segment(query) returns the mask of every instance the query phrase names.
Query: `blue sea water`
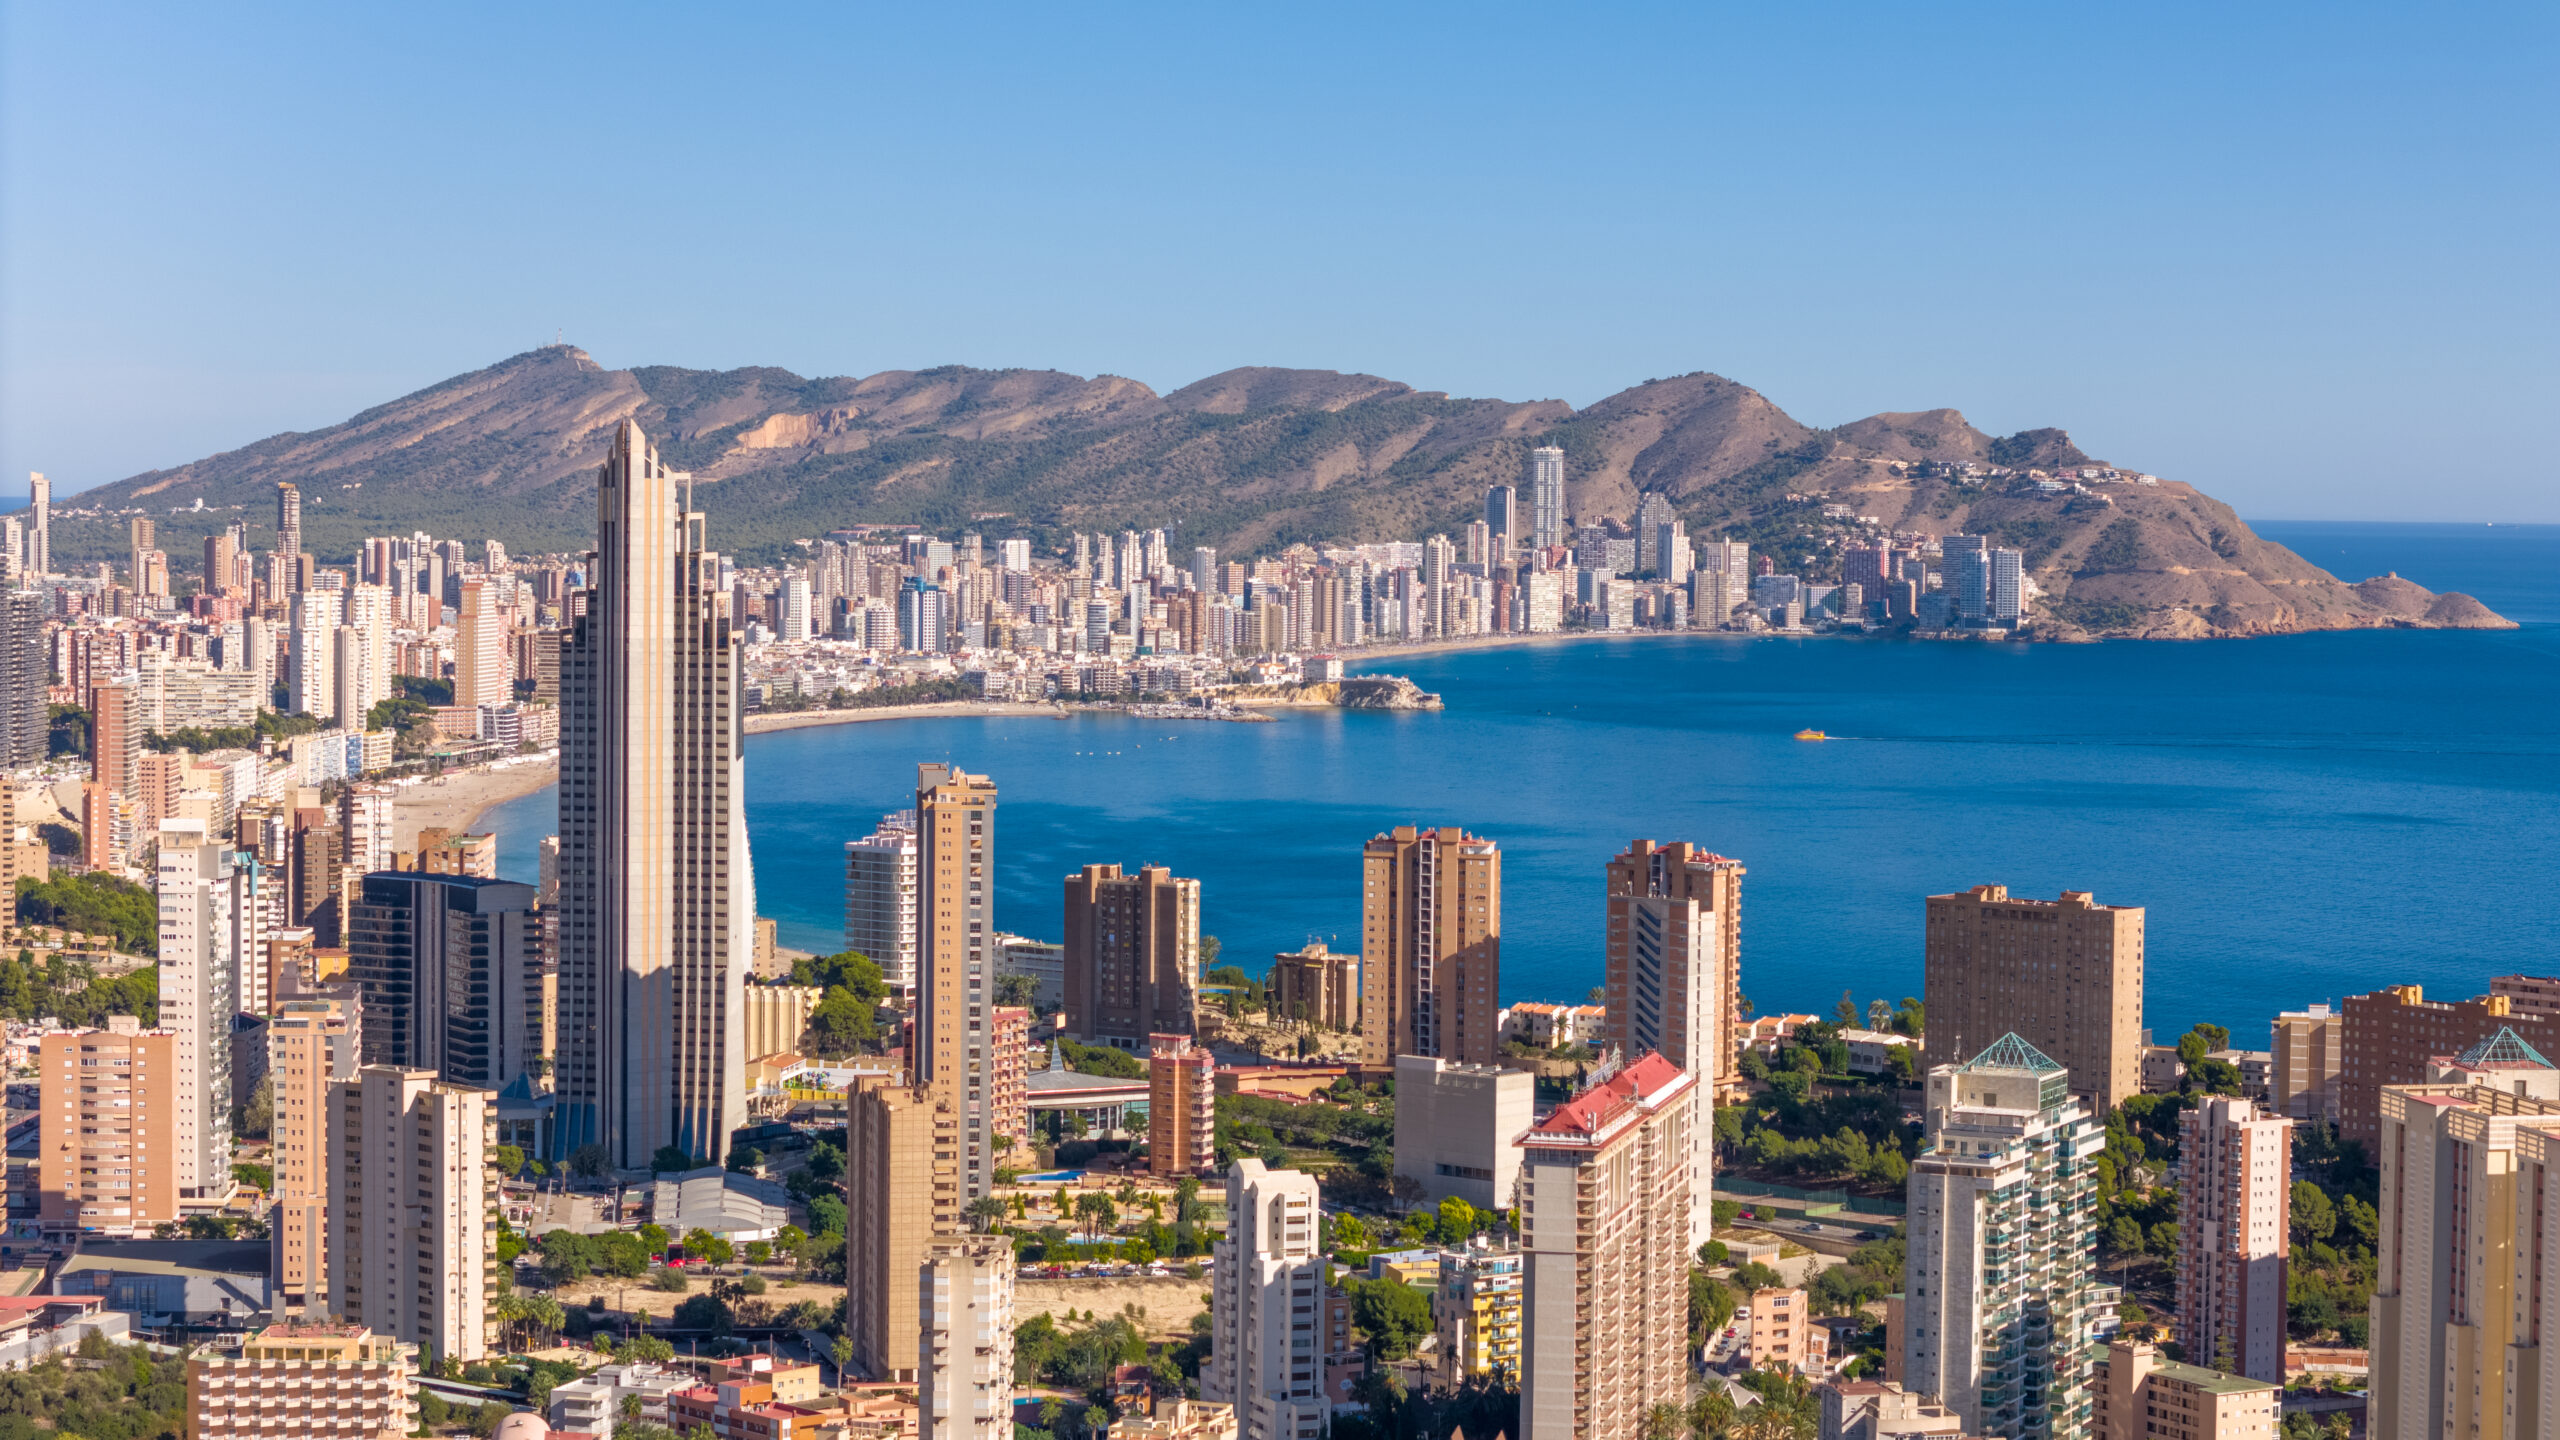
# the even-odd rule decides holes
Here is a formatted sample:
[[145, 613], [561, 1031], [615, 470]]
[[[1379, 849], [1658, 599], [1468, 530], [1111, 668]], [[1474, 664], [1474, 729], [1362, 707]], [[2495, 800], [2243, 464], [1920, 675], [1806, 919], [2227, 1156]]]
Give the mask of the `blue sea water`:
[[[1250, 970], [1312, 938], [1356, 949], [1359, 843], [1393, 823], [1461, 823], [1504, 846], [1504, 998], [1577, 999], [1600, 979], [1602, 865], [1633, 836], [1690, 840], [1744, 860], [1743, 987], [1758, 1009], [1828, 1011], [1845, 989], [1863, 1002], [1920, 993], [1922, 896], [1988, 882], [2044, 898], [2070, 887], [2148, 909], [2147, 1023], [2165, 1034], [2210, 1019], [2259, 1044], [2275, 1011], [2397, 982], [2469, 996], [2506, 971], [2560, 969], [2560, 528], [2267, 525], [2259, 528], [2345, 576], [2397, 571], [2434, 589], [2462, 589], [2528, 624], [2517, 632], [2345, 632], [2232, 642], [2026, 646], [1704, 636], [1582, 640], [1409, 658], [1386, 666], [1447, 697], [1439, 714], [1300, 713], [1263, 726], [1106, 717], [894, 720], [774, 732], [748, 742], [748, 806], [761, 912], [778, 918], [784, 944], [830, 950], [839, 942], [841, 844], [910, 799], [916, 761], [947, 759], [998, 781], [998, 924], [1028, 934], [1059, 933], [1062, 877], [1086, 862], [1160, 863], [1203, 880], [1204, 929]], [[491, 811], [504, 873], [531, 876], [534, 843], [554, 825], [553, 791]], [[1789, 738], [1808, 725], [1840, 738], [1818, 745]]]

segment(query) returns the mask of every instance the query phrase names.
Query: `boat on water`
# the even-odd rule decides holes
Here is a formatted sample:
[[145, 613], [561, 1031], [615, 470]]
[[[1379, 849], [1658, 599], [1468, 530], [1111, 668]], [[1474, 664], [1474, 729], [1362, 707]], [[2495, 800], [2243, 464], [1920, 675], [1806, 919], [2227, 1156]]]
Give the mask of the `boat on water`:
[[1793, 738], [1799, 741], [1824, 741], [1828, 738], [1826, 733], [1820, 729], [1801, 729], [1794, 734]]

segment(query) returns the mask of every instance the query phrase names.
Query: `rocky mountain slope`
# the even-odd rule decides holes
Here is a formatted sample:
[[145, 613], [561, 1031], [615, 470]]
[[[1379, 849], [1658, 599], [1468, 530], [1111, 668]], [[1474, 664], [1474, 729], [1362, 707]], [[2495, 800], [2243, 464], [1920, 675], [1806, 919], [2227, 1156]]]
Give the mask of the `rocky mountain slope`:
[[572, 346], [530, 351], [310, 433], [289, 434], [82, 493], [57, 529], [55, 553], [69, 560], [121, 558], [124, 508], [153, 512], [177, 569], [188, 570], [195, 536], [246, 516], [261, 535], [272, 525], [274, 484], [301, 486], [307, 548], [342, 563], [364, 535], [412, 531], [504, 541], [515, 552], [583, 549], [592, 539], [593, 472], [615, 423], [636, 419], [672, 463], [696, 473], [716, 544], [758, 561], [797, 553], [792, 541], [857, 521], [1060, 538], [1066, 531], [1166, 526], [1180, 545], [1210, 544], [1229, 554], [1267, 552], [1289, 543], [1414, 538], [1474, 519], [1487, 485], [1523, 482], [1530, 448], [1555, 443], [1568, 452], [1568, 509], [1579, 518], [1628, 517], [1645, 491], [1671, 495], [1697, 535], [1732, 535], [1815, 577], [1837, 567], [1837, 543], [1856, 529], [1823, 519], [1828, 504], [1896, 530], [1987, 533], [2026, 551], [2050, 633], [2197, 636], [2381, 625], [2504, 625], [2467, 596], [2436, 596], [2392, 576], [2350, 586], [2252, 533], [2226, 506], [2174, 481], [2046, 495], [2027, 483], [1924, 476], [1931, 460], [2023, 469], [2092, 464], [2059, 429], [1990, 437], [1950, 410], [1882, 414], [1828, 431], [1802, 425], [1749, 387], [1705, 373], [1647, 382], [1578, 411], [1561, 402], [1453, 398], [1369, 375], [1260, 368], [1235, 369], [1164, 394], [1122, 377], [956, 367], [810, 380], [783, 370], [604, 369]]

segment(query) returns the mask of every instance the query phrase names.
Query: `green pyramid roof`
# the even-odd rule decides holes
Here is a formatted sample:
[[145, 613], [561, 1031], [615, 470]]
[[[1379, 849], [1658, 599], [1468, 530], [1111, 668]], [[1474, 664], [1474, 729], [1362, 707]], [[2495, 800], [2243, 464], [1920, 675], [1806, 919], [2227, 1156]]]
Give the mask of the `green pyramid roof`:
[[2458, 1057], [2458, 1063], [2468, 1066], [2487, 1064], [2511, 1064], [2553, 1068], [2552, 1063], [2514, 1032], [2511, 1027], [2502, 1027], [2496, 1034], [2479, 1042]]
[[2034, 1048], [2011, 1031], [1965, 1064], [1966, 1069], [1992, 1068], [2024, 1071], [2040, 1074], [2062, 1071], [2064, 1067]]

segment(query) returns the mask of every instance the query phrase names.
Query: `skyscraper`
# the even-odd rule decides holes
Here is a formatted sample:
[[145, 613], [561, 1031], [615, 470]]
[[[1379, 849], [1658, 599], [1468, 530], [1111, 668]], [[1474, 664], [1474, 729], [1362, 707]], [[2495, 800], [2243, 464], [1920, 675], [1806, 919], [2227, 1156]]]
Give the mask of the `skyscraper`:
[[[298, 559], [302, 549], [301, 516], [301, 499], [298, 487], [290, 482], [278, 482], [275, 551], [289, 560]], [[298, 577], [299, 566], [295, 566], [291, 573]]]
[[1153, 1036], [1149, 1056], [1149, 1172], [1164, 1177], [1205, 1174], [1214, 1168], [1215, 1057], [1206, 1046], [1196, 1045], [1189, 1034]]
[[624, 421], [599, 476], [599, 543], [588, 564], [587, 608], [561, 642], [561, 911], [556, 1143], [562, 1158], [591, 1142], [606, 1145], [612, 1170], [642, 1174], [662, 1149], [718, 1160], [743, 1116], [740, 991], [753, 954], [754, 894], [744, 809], [739, 640], [719, 612], [717, 560], [705, 550], [705, 516], [690, 509], [690, 477], [667, 469], [636, 426]]
[[508, 661], [507, 628], [496, 607], [495, 582], [481, 578], [467, 578], [462, 582], [456, 632], [453, 704], [459, 707], [502, 706], [513, 701], [514, 689]]
[[1739, 1048], [1733, 1036], [1741, 998], [1739, 943], [1741, 863], [1682, 841], [1664, 844], [1638, 839], [1605, 866], [1607, 1037], [1627, 1058], [1655, 1050], [1711, 1087], [1732, 1083], [1738, 1075]]
[[532, 885], [446, 873], [392, 872], [364, 874], [347, 922], [348, 974], [362, 993], [363, 1063], [434, 1072], [447, 1083], [495, 1091], [534, 1071], [542, 1053], [543, 969]]
[[1083, 1042], [1144, 1054], [1155, 1035], [1187, 1035], [1194, 1032], [1199, 958], [1200, 881], [1174, 877], [1167, 867], [1143, 866], [1135, 875], [1123, 875], [1117, 864], [1088, 865], [1064, 881], [1064, 984], [1068, 1032]]
[[2217, 1370], [2282, 1385], [2285, 1372], [2292, 1121], [2260, 1111], [2248, 1098], [2213, 1096], [2181, 1115], [2176, 1330], [2185, 1354]]
[[1215, 574], [1217, 551], [1211, 547], [1195, 547], [1192, 552], [1191, 571], [1194, 589], [1203, 593], [1213, 593], [1217, 590]]
[[788, 643], [802, 643], [812, 638], [812, 593], [806, 576], [794, 572], [784, 579], [778, 592], [779, 612], [777, 619], [778, 640]]
[[182, 1199], [212, 1198], [230, 1193], [231, 1021], [237, 1008], [235, 984], [242, 964], [263, 962], [257, 952], [255, 866], [208, 837], [203, 820], [174, 817], [161, 823], [157, 879], [160, 1019], [175, 1035], [175, 1177]]
[[1362, 1044], [1365, 1063], [1387, 1065], [1407, 1054], [1478, 1064], [1492, 1064], [1497, 1056], [1501, 911], [1501, 867], [1498, 846], [1455, 827], [1427, 829], [1405, 826], [1370, 839], [1363, 853]]
[[925, 1246], [934, 1235], [958, 1229], [961, 1211], [956, 1145], [958, 1115], [923, 1089], [895, 1084], [878, 1075], [857, 1075], [848, 1096], [845, 1334], [853, 1341], [852, 1368], [876, 1381], [909, 1382], [915, 1378], [920, 1333], [918, 1291]]
[[237, 552], [235, 537], [226, 531], [205, 536], [202, 546], [203, 563], [200, 582], [202, 593], [218, 596], [229, 588], [236, 568]]
[[2560, 1350], [2545, 1326], [2560, 1323], [2560, 1287], [2549, 1278], [2560, 1259], [2560, 1070], [2512, 1030], [2502, 1027], [2458, 1055], [2433, 1057], [2421, 1082], [2380, 1087], [2378, 1239], [2370, 1328], [2369, 1434], [2376, 1440], [2432, 1440], [2441, 1436], [2549, 1437], [2560, 1417]]
[[1530, 544], [1543, 549], [1566, 543], [1564, 496], [1564, 452], [1558, 446], [1542, 446], [1532, 452]]
[[350, 1024], [346, 1001], [333, 995], [284, 1000], [267, 1030], [272, 1098], [274, 1201], [270, 1214], [271, 1265], [278, 1316], [325, 1309], [330, 1123], [335, 1088], [355, 1078], [359, 1063], [358, 1038]]
[[1487, 488], [1484, 521], [1491, 535], [1495, 537], [1496, 563], [1507, 563], [1510, 551], [1525, 538], [1519, 524], [1517, 488], [1509, 485], [1498, 485]]
[[1013, 1440], [1013, 1412], [1015, 1260], [1010, 1242], [1000, 1236], [939, 1237], [926, 1245], [919, 1289], [920, 1334], [917, 1381], [918, 1440]]
[[331, 1316], [422, 1347], [429, 1357], [472, 1361], [486, 1353], [490, 1277], [494, 1266], [498, 1191], [490, 1154], [494, 1145], [495, 1099], [486, 1091], [441, 1083], [432, 1072], [365, 1065], [354, 1081], [334, 1086], [329, 1155], [328, 1302]]
[[2011, 898], [2001, 885], [1927, 898], [1924, 961], [1928, 1021], [1923, 1063], [1930, 1067], [1957, 1063], [1986, 1038], [2013, 1032], [2068, 1070], [2075, 1088], [2102, 1114], [2139, 1091], [2144, 960], [2144, 910], [2140, 907], [2098, 905], [2088, 892], [2064, 892], [2057, 902]]
[[117, 1236], [150, 1236], [155, 1226], [180, 1219], [179, 1192], [175, 1178], [177, 1038], [168, 1028], [143, 1029], [135, 1016], [110, 1015], [103, 1030], [55, 1030], [39, 1040], [41, 1116], [36, 1171], [42, 1232], [49, 1238], [71, 1238], [83, 1232]]
[[2337, 1124], [2342, 1117], [2341, 1076], [2345, 1027], [2344, 1012], [2325, 1003], [2309, 1005], [2303, 1012], [2280, 1012], [2271, 1025], [2271, 1108], [2280, 1116]]
[[992, 1177], [990, 1068], [998, 955], [993, 918], [993, 827], [998, 791], [989, 777], [969, 775], [948, 764], [919, 764], [916, 798], [919, 845], [917, 897], [918, 1001], [912, 1068], [916, 1082], [952, 1111], [959, 1126], [954, 1149], [961, 1201], [989, 1194]]
[[917, 985], [918, 917], [917, 910], [918, 848], [915, 813], [910, 810], [887, 814], [870, 836], [845, 843], [845, 949], [864, 955], [880, 967], [885, 985], [903, 996]]
[[1692, 1243], [1694, 1130], [1708, 1124], [1698, 1080], [1659, 1055], [1648, 1055], [1596, 1081], [1520, 1137], [1524, 1265], [1521, 1413], [1524, 1440], [1612, 1440], [1637, 1434], [1655, 1405], [1687, 1403], [1687, 1281]]
[[0, 765], [11, 768], [36, 764], [44, 758], [48, 748], [47, 678], [49, 665], [45, 641], [44, 594], [34, 590], [0, 590]]
[[40, 579], [51, 574], [50, 551], [50, 483], [41, 472], [31, 472], [29, 484], [32, 519], [26, 542], [27, 571]]
[[1887, 1338], [1902, 1348], [1901, 1381], [1914, 1391], [1934, 1394], [1963, 1418], [1965, 1432], [2038, 1440], [2068, 1440], [2086, 1433], [2090, 1417], [2087, 1350], [2093, 1340], [2094, 1158], [2104, 1146], [2104, 1131], [2074, 1094], [2067, 1071], [2012, 1033], [1963, 1064], [1939, 1065], [1927, 1074], [1923, 1145], [1908, 1182], [1908, 1240], [1901, 1333]]
[[334, 637], [342, 611], [344, 593], [329, 589], [305, 589], [291, 596], [291, 661], [289, 705], [293, 713], [325, 717], [335, 714]]
[[1314, 1177], [1295, 1171], [1272, 1171], [1259, 1159], [1245, 1158], [1231, 1166], [1226, 1181], [1227, 1231], [1214, 1245], [1209, 1355], [1200, 1372], [1202, 1398], [1235, 1407], [1242, 1440], [1310, 1440], [1323, 1434], [1330, 1409], [1325, 1390], [1321, 1316], [1327, 1285], [1327, 1263], [1321, 1245], [1320, 1193]]

